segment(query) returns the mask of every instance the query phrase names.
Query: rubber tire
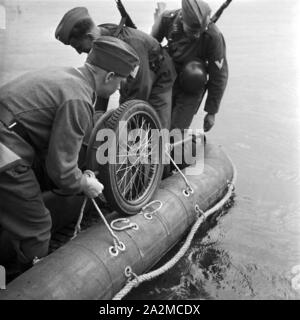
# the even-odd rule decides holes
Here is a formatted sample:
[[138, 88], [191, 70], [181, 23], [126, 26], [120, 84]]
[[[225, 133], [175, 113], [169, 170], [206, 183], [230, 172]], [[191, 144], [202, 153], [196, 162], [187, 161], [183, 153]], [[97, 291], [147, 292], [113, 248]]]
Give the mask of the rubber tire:
[[[98, 142], [96, 141], [95, 141], [98, 131], [105, 128], [106, 121], [110, 118], [116, 109], [112, 109], [104, 113], [97, 121], [94, 126], [90, 136], [86, 154], [86, 163], [87, 169], [92, 170], [90, 171], [96, 172], [100, 170], [99, 165], [96, 159], [96, 154], [98, 146]], [[98, 177], [99, 173], [95, 175]]]
[[[152, 198], [160, 183], [163, 171], [163, 166], [160, 160], [156, 174], [156, 175], [146, 194], [140, 199], [133, 204], [127, 203], [119, 193], [116, 185], [113, 167], [108, 163], [99, 167], [99, 180], [103, 183], [104, 187], [103, 193], [109, 204], [118, 212], [125, 215], [133, 215], [139, 212]], [[146, 113], [150, 117], [157, 127], [156, 129], [161, 129], [162, 127], [158, 116], [154, 109], [146, 102], [141, 100], [131, 100], [124, 103], [118, 108], [114, 112], [105, 123], [105, 127], [114, 131], [118, 136], [118, 126], [119, 122], [128, 120], [131, 116], [137, 113]]]

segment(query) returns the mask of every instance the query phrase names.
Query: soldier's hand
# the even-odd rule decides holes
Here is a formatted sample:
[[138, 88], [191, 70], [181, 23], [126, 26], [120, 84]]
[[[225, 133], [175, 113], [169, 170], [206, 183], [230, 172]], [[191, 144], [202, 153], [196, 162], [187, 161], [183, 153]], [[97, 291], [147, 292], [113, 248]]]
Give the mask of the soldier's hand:
[[203, 127], [204, 131], [205, 132], [209, 131], [214, 125], [215, 121], [215, 114], [211, 114], [207, 113], [204, 119]]
[[85, 195], [90, 198], [94, 198], [98, 196], [101, 194], [104, 188], [104, 187], [98, 180], [93, 172], [89, 170], [86, 170], [83, 174], [85, 178], [83, 181], [82, 190]]

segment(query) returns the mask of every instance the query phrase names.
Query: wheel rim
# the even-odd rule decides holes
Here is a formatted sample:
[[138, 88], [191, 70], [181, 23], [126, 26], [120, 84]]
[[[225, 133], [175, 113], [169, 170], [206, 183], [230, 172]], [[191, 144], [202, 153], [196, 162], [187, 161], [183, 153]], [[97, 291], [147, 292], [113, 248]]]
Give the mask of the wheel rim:
[[128, 134], [127, 139], [119, 139], [118, 144], [117, 163], [111, 166], [111, 176], [114, 180], [120, 197], [129, 204], [132, 205], [142, 202], [147, 195], [149, 190], [156, 181], [159, 169], [159, 166], [155, 160], [160, 161], [156, 158], [159, 154], [159, 144], [154, 145], [154, 138], [152, 129], [158, 129], [156, 122], [148, 113], [138, 112], [131, 115], [127, 121], [125, 127], [120, 128], [121, 134], [118, 135], [123, 138], [122, 131], [123, 130], [127, 129]]

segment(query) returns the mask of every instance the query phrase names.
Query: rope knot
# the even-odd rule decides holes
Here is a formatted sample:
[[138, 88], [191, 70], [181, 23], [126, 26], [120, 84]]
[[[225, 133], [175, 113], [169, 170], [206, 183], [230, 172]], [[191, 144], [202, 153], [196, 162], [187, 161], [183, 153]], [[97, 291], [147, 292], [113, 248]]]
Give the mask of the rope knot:
[[231, 189], [232, 193], [233, 192], [235, 191], [235, 187], [234, 183], [228, 180], [227, 181], [227, 187]]
[[197, 214], [199, 219], [201, 217], [205, 218], [205, 216], [204, 212], [197, 203], [195, 206], [195, 211]]
[[136, 281], [135, 286], [138, 286], [139, 282], [139, 279], [136, 273], [133, 272], [131, 267], [130, 266], [126, 266], [124, 272], [125, 276], [127, 277], [127, 281], [130, 282]]
[[113, 241], [114, 241], [114, 245], [110, 247], [109, 246], [109, 251], [112, 256], [117, 256], [119, 253], [119, 251], [125, 251], [126, 249], [126, 247], [124, 243], [117, 238], [114, 238]]
[[[162, 203], [160, 200], [154, 200], [149, 203], [142, 208], [140, 214], [143, 214], [146, 220], [151, 220], [153, 219], [153, 215], [161, 209], [163, 204]], [[145, 212], [150, 206], [154, 205], [155, 204], [159, 205], [156, 208], [151, 211]]]

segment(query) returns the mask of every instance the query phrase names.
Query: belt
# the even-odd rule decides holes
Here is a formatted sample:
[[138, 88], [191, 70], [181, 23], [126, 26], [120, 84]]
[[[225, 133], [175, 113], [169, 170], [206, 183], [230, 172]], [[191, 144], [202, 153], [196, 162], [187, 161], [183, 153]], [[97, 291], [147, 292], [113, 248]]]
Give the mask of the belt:
[[2, 105], [0, 105], [0, 121], [6, 126], [8, 130], [15, 132], [17, 134], [24, 140], [33, 147], [33, 144], [31, 139], [29, 135], [28, 134], [27, 129], [19, 122], [16, 119], [12, 112], [7, 109]]

